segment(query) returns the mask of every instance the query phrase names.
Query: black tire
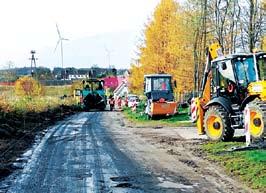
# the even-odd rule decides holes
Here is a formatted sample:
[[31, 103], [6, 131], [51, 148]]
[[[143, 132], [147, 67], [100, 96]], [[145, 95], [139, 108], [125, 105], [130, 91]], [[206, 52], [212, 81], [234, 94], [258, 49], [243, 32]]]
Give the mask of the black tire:
[[[260, 125], [261, 123], [261, 128], [254, 133], [253, 131], [250, 131], [251, 137], [254, 139], [263, 139], [266, 135], [266, 102], [262, 101], [258, 99], [256, 99], [248, 104], [251, 112], [258, 112], [259, 115], [261, 115], [261, 120], [262, 118]], [[251, 128], [255, 126], [255, 123], [254, 125], [253, 121], [252, 119], [250, 124], [252, 125]]]
[[204, 118], [204, 126], [206, 134], [209, 139], [213, 141], [231, 141], [234, 135], [234, 129], [231, 128], [231, 124], [228, 112], [222, 107], [220, 106], [210, 106], [208, 110], [206, 112]]

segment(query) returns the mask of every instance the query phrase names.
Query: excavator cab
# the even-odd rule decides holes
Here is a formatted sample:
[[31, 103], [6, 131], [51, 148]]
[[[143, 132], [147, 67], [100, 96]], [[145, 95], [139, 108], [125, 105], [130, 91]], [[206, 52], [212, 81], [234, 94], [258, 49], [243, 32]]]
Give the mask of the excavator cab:
[[214, 53], [213, 51], [219, 49], [219, 45], [211, 45], [207, 54], [207, 60], [203, 82], [201, 95], [193, 100], [197, 111], [196, 121], [199, 134], [206, 134], [210, 140], [220, 140], [227, 141], [233, 138], [235, 129], [240, 129], [244, 128], [244, 121], [245, 117], [244, 110], [247, 104], [250, 110], [250, 132], [252, 137], [258, 139], [264, 138], [265, 134], [265, 129], [264, 125], [266, 126], [265, 118], [266, 112], [266, 81], [264, 81], [266, 62], [266, 53], [262, 52], [258, 53], [240, 54], [234, 54], [225, 57]]
[[236, 103], [240, 105], [241, 103], [248, 94], [247, 90], [249, 83], [256, 81], [256, 73], [254, 67], [254, 60], [252, 55], [247, 55], [243, 54], [241, 55], [232, 55], [225, 58], [222, 58], [212, 61], [212, 70], [211, 68], [212, 75], [212, 79], [211, 92], [212, 98], [217, 97], [222, 97], [229, 98], [233, 104]]
[[144, 94], [146, 95], [147, 99], [147, 105], [145, 111], [149, 118], [151, 118], [155, 116], [161, 116], [174, 115], [176, 112], [177, 107], [177, 103], [174, 101], [173, 88], [176, 84], [177, 83], [172, 84], [172, 76], [168, 74], [150, 74], [144, 76]]

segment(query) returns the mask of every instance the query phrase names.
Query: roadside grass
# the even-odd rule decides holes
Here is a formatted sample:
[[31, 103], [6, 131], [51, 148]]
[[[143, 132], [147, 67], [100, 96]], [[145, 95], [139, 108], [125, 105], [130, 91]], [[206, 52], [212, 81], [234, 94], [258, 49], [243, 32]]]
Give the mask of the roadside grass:
[[56, 97], [60, 97], [65, 95], [68, 96], [72, 95], [71, 90], [71, 86], [67, 86], [68, 85], [64, 86], [45, 86], [45, 95], [47, 96]]
[[[58, 107], [62, 105], [71, 106], [73, 106], [75, 102], [73, 98], [68, 96], [72, 95], [71, 94], [71, 87], [69, 86], [45, 86], [45, 92], [44, 96], [36, 97], [26, 97], [28, 96], [20, 97], [16, 96], [14, 91], [14, 87], [12, 86], [0, 86], [0, 93], [1, 91], [0, 97], [1, 111], [4, 112], [15, 112], [21, 114], [21, 113], [32, 112], [39, 112], [46, 111], [49, 109], [53, 109]], [[61, 97], [64, 96], [66, 97]]]
[[[45, 96], [58, 97], [65, 95], [67, 96], [72, 95], [71, 90], [71, 86], [67, 85], [63, 86], [44, 86], [45, 94]], [[15, 97], [14, 86], [0, 86], [0, 92], [3, 97]]]
[[233, 147], [237, 147], [246, 145], [242, 142], [210, 142], [202, 146], [203, 150], [207, 153], [207, 157], [211, 160], [217, 162], [223, 166], [229, 174], [239, 177], [241, 181], [242, 181], [249, 187], [260, 190], [265, 191], [266, 187], [266, 150], [264, 149], [251, 150], [237, 151], [228, 151]]
[[140, 103], [140, 104], [136, 110], [137, 111], [132, 111], [131, 108], [126, 107], [126, 108], [123, 109], [123, 112], [127, 119], [137, 125], [148, 126], [154, 127], [155, 126], [160, 126], [179, 127], [184, 127], [195, 126], [191, 122], [189, 118], [188, 112], [188, 108], [183, 109], [181, 108], [178, 109], [178, 113], [175, 115], [167, 117], [159, 117], [152, 119], [154, 120], [149, 120], [146, 114], [144, 113], [145, 105], [144, 103]]
[[0, 86], [0, 95], [5, 98], [11, 98], [9, 97], [13, 98], [15, 96], [14, 87], [15, 86]]

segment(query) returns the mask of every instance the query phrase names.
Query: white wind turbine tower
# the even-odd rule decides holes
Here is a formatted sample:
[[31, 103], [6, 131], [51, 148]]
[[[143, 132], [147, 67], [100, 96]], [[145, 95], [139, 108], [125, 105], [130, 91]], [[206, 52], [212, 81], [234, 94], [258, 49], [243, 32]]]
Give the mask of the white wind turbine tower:
[[111, 55], [114, 51], [107, 48], [106, 44], [105, 46], [105, 49], [108, 62], [109, 68], [110, 70], [111, 68]]
[[59, 44], [61, 45], [61, 61], [62, 69], [64, 67], [63, 52], [63, 41], [67, 41], [70, 40], [62, 37], [60, 32], [59, 29], [58, 24], [56, 24], [57, 31], [59, 39], [58, 39], [54, 52], [55, 52]]

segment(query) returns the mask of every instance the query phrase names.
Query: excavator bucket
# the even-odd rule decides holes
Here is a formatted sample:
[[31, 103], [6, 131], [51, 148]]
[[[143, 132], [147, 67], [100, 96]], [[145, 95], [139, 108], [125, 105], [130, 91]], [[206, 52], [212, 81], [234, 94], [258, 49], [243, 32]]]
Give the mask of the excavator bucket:
[[162, 102], [164, 103], [158, 102], [153, 102], [151, 105], [151, 116], [162, 115], [174, 115], [177, 111], [177, 102]]

